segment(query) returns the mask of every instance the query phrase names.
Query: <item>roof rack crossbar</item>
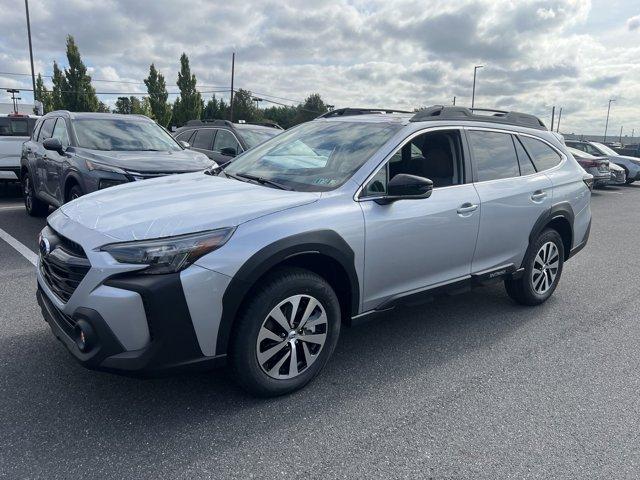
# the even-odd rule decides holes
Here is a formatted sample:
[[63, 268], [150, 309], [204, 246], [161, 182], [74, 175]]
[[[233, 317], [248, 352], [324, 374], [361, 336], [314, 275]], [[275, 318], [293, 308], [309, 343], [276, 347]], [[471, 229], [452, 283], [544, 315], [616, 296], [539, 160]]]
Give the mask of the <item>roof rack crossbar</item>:
[[[436, 105], [419, 111], [409, 120], [412, 122], [417, 122], [441, 120], [471, 120], [481, 122], [496, 123], [514, 125], [543, 130], [547, 130], [545, 124], [536, 116], [529, 114], [511, 111], [481, 108], [470, 109], [465, 107]], [[492, 112], [493, 115], [476, 114], [476, 112]]]
[[348, 107], [332, 110], [321, 115], [317, 118], [327, 118], [343, 116], [351, 116], [369, 114], [380, 114], [403, 113], [414, 113], [412, 112], [403, 110], [389, 109], [363, 108], [359, 108]]
[[203, 120], [190, 120], [186, 122], [185, 126], [201, 126], [208, 125], [229, 126], [233, 124], [227, 120], [215, 119], [205, 119]]

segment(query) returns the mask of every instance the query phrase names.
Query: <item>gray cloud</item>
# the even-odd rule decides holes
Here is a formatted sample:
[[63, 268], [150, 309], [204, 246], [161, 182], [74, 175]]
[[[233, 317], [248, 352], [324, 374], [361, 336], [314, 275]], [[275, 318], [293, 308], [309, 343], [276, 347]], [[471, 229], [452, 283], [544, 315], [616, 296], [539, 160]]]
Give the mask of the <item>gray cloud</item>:
[[622, 79], [622, 75], [613, 75], [609, 76], [604, 76], [600, 77], [590, 80], [585, 83], [588, 87], [596, 89], [600, 89], [616, 85], [620, 83]]
[[639, 29], [640, 29], [640, 15], [635, 15], [637, 16], [632, 17], [627, 20], [626, 25], [629, 31], [635, 31]]

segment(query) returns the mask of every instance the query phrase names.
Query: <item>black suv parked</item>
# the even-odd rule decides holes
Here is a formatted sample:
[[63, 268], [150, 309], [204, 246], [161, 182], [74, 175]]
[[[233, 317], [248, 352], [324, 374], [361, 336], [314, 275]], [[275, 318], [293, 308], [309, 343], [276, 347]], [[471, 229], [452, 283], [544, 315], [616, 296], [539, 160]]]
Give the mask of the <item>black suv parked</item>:
[[201, 153], [188, 150], [172, 138], [169, 133], [146, 116], [99, 113], [73, 113], [66, 111], [54, 111], [40, 118], [34, 128], [30, 139], [23, 144], [20, 165], [20, 176], [23, 186], [25, 206], [30, 216], [45, 216], [50, 205], [57, 207], [73, 199], [97, 190], [129, 182], [171, 174], [202, 171], [217, 165]]
[[225, 120], [217, 120], [205, 121], [193, 120], [173, 132], [173, 136], [185, 146], [189, 148], [203, 153], [220, 165], [226, 164], [243, 151], [253, 147], [283, 132], [283, 128], [273, 123], [235, 123]]

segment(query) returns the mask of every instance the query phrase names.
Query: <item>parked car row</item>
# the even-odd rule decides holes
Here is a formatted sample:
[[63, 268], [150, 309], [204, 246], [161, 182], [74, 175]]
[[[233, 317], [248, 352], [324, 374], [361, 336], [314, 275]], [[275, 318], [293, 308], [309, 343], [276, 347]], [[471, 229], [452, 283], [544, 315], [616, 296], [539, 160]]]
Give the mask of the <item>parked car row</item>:
[[[342, 325], [398, 307], [495, 281], [503, 281], [508, 295], [521, 305], [539, 305], [551, 297], [560, 280], [564, 264], [586, 246], [591, 226], [590, 187], [594, 178], [582, 169], [563, 143], [534, 115], [496, 110], [485, 114], [460, 107], [437, 106], [416, 112], [341, 108], [279, 134], [233, 158], [226, 167], [139, 182], [134, 182], [150, 149], [154, 158], [173, 159], [184, 153], [182, 145], [143, 119], [108, 115], [102, 125], [94, 114], [53, 113], [41, 118], [23, 156], [26, 178], [38, 178], [37, 199], [63, 204], [67, 167], [57, 170], [42, 159], [46, 156], [77, 167], [97, 192], [62, 205], [49, 217], [40, 237], [37, 300], [53, 332], [80, 363], [94, 369], [136, 374], [228, 364], [240, 384], [255, 395], [281, 395], [303, 387], [320, 373], [336, 346]], [[250, 128], [218, 123], [188, 126], [176, 134], [196, 143], [201, 132], [208, 134], [207, 148], [232, 148], [216, 144], [217, 137], [236, 130], [236, 154]], [[103, 179], [122, 184], [101, 190]], [[134, 157], [117, 153], [136, 149]], [[127, 168], [138, 158], [135, 169]]]
[[[597, 142], [570, 140], [564, 140], [567, 147], [571, 148], [571, 152], [585, 170], [594, 175], [594, 180], [598, 186], [609, 184], [616, 184], [625, 183], [630, 184], [636, 181], [640, 180], [640, 158], [621, 155], [606, 145]], [[608, 179], [606, 170], [611, 170]], [[621, 181], [624, 173], [624, 182]]]
[[22, 148], [22, 144], [30, 138], [38, 117], [33, 115], [13, 114], [2, 114], [0, 117], [0, 181], [16, 181], [20, 179], [20, 159]]

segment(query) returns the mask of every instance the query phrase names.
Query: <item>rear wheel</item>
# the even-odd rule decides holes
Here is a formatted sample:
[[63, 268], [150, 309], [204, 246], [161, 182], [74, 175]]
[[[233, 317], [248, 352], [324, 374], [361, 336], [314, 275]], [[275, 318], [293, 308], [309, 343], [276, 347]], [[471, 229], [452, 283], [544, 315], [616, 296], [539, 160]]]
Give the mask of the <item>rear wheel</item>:
[[262, 282], [263, 286], [244, 305], [233, 331], [230, 347], [230, 363], [239, 384], [249, 392], [259, 396], [275, 396], [285, 394], [301, 388], [319, 374], [334, 350], [340, 332], [340, 309], [339, 302], [332, 288], [323, 278], [312, 272], [298, 268], [278, 269]]
[[41, 217], [46, 216], [49, 210], [49, 205], [37, 198], [35, 192], [34, 186], [29, 173], [27, 171], [22, 178], [22, 183], [23, 197], [26, 210], [29, 215], [35, 217]]
[[518, 279], [505, 279], [505, 285], [508, 295], [517, 302], [526, 305], [537, 305], [546, 301], [553, 293], [560, 279], [564, 261], [564, 247], [561, 236], [555, 229], [545, 229], [529, 249], [523, 262], [524, 274]]

